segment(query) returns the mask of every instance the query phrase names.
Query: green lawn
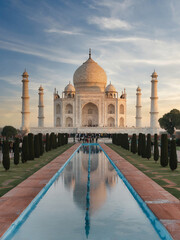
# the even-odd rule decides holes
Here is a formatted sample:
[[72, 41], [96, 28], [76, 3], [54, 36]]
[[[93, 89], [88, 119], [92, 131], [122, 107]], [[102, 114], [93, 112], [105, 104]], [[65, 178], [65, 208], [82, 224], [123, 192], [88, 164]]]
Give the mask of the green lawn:
[[[156, 164], [152, 157], [149, 161], [148, 159], [142, 158], [136, 154], [131, 153], [131, 152], [124, 149], [119, 146], [117, 146], [113, 144], [107, 144], [107, 145], [132, 164], [152, 179], [177, 198], [180, 199], [180, 164], [178, 164], [178, 168], [174, 171], [170, 170], [169, 166], [168, 166], [164, 168], [160, 166], [160, 159]], [[172, 182], [169, 184], [168, 180]]]
[[180, 146], [177, 146], [176, 149], [180, 151]]
[[4, 194], [24, 180], [51, 161], [69, 148], [74, 144], [68, 144], [58, 148], [45, 153], [39, 158], [32, 161], [28, 161], [25, 163], [20, 162], [18, 165], [14, 165], [13, 160], [11, 160], [11, 165], [9, 170], [5, 171], [2, 164], [0, 164], [0, 196], [4, 195]]

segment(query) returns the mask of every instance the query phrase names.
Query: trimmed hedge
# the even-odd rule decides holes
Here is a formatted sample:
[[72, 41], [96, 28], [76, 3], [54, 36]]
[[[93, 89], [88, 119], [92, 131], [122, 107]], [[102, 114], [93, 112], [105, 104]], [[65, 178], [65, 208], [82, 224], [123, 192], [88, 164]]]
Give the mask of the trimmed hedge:
[[154, 161], [156, 161], [157, 162], [159, 158], [159, 153], [158, 140], [158, 135], [156, 134], [154, 134]]
[[44, 152], [43, 140], [43, 136], [42, 133], [40, 133], [38, 134], [39, 140], [39, 150], [40, 156], [42, 156]]
[[145, 134], [142, 134], [142, 144], [141, 142], [142, 148], [142, 158], [146, 158], [146, 138]]
[[24, 136], [23, 139], [22, 146], [22, 150], [21, 159], [22, 163], [25, 163], [29, 158], [29, 149], [28, 140], [28, 136]]
[[4, 170], [9, 170], [10, 168], [10, 164], [9, 149], [9, 143], [7, 140], [3, 142], [3, 159], [2, 163], [4, 168], [6, 169]]
[[177, 167], [177, 160], [176, 145], [176, 141], [175, 140], [171, 140], [170, 147], [171, 145], [170, 150], [170, 154], [169, 165], [171, 170], [175, 170]]
[[147, 134], [147, 139], [146, 152], [146, 158], [149, 160], [151, 157], [151, 134]]
[[34, 137], [34, 150], [35, 158], [39, 158], [40, 156], [40, 150], [39, 141], [39, 137], [40, 136], [36, 135]]
[[50, 132], [49, 143], [49, 150], [53, 149], [54, 135], [53, 131], [51, 134]]
[[61, 134], [59, 132], [58, 134], [58, 146], [59, 148], [62, 144]]
[[49, 133], [47, 133], [46, 136], [46, 147], [45, 148], [47, 153], [49, 150]]
[[29, 133], [28, 136], [28, 140], [29, 154], [29, 159], [27, 160], [34, 160], [34, 135], [31, 133]]
[[15, 138], [14, 147], [14, 164], [17, 165], [19, 164], [19, 142], [20, 144], [19, 138]]
[[138, 140], [138, 155], [141, 156], [142, 154], [142, 133], [139, 133]]
[[162, 134], [161, 137], [161, 152], [160, 163], [162, 167], [166, 167], [168, 164], [168, 139], [167, 134]]
[[137, 139], [136, 134], [133, 134], [131, 142], [131, 152], [135, 154], [136, 152], [137, 154]]

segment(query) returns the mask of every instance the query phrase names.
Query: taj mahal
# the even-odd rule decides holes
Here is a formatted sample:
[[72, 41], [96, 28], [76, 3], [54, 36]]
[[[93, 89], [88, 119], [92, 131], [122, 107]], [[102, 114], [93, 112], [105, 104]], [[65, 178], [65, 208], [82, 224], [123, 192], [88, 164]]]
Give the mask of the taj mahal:
[[158, 77], [157, 73], [154, 71], [151, 76], [152, 77], [151, 84], [151, 93], [150, 126], [144, 129], [141, 125], [142, 118], [141, 107], [141, 90], [139, 85], [136, 90], [136, 128], [128, 128], [126, 124], [127, 114], [127, 105], [126, 107], [127, 96], [125, 88], [123, 90], [120, 95], [116, 90], [115, 86], [111, 85], [111, 81], [107, 86], [107, 76], [103, 68], [98, 65], [91, 57], [91, 48], [89, 51], [89, 58], [79, 67], [78, 67], [73, 76], [73, 85], [69, 82], [60, 96], [56, 88], [55, 89], [53, 95], [53, 101], [52, 105], [54, 109], [54, 126], [48, 128], [44, 126], [44, 104], [43, 100], [44, 94], [44, 90], [42, 86], [39, 87], [38, 122], [38, 127], [30, 127], [30, 120], [29, 91], [28, 87], [29, 79], [29, 75], [25, 70], [22, 76], [22, 84], [23, 82], [22, 91], [22, 125], [21, 129], [28, 132], [38, 133], [39, 132], [45, 133], [49, 132], [86, 133], [140, 133], [138, 132], [146, 133], [150, 133], [154, 134], [159, 132], [158, 115], [157, 77]]

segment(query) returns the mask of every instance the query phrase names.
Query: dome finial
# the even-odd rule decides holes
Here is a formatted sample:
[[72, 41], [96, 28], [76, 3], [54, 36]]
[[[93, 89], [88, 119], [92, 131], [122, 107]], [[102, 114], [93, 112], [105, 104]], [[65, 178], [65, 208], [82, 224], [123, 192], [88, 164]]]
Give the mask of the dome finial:
[[89, 48], [89, 59], [91, 59], [91, 48]]

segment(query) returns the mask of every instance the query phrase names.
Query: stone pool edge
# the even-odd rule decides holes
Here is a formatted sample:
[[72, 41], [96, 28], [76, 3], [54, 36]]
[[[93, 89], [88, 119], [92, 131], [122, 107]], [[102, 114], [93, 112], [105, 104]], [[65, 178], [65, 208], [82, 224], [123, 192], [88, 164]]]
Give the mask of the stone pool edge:
[[106, 145], [107, 144], [99, 144], [105, 152], [124, 176], [133, 188], [139, 195], [145, 203], [154, 214], [160, 222], [161, 222], [171, 235], [174, 240], [178, 240], [180, 235], [180, 201], [172, 195], [165, 190], [151, 179], [135, 167]]
[[0, 239], [2, 240], [6, 238], [12, 231], [12, 230], [16, 228], [20, 221], [32, 210], [33, 206], [37, 204], [52, 184], [57, 176], [64, 168], [75, 153], [79, 148], [81, 144], [77, 143], [64, 152], [49, 163], [40, 169], [28, 178], [22, 182], [14, 188], [0, 198]]

